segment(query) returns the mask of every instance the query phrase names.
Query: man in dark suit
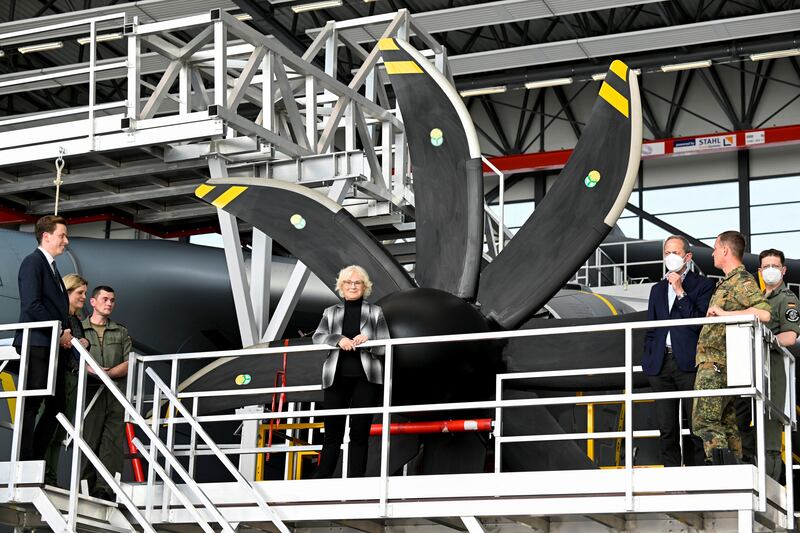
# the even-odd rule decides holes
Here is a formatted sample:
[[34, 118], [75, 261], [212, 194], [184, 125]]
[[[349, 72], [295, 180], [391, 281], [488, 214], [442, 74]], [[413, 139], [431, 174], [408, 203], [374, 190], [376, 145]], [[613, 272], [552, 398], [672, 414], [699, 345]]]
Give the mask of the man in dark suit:
[[[664, 261], [667, 271], [666, 276], [652, 287], [649, 298], [648, 311], [648, 320], [684, 319], [705, 317], [711, 296], [715, 287], [715, 282], [688, 270], [692, 255], [688, 241], [683, 236], [670, 236], [664, 242]], [[654, 392], [694, 390], [696, 348], [701, 326], [683, 326], [677, 327], [648, 329], [645, 338], [642, 366]], [[661, 458], [665, 467], [681, 465], [679, 413], [679, 401], [686, 421], [683, 427], [688, 429], [691, 421], [692, 400], [665, 399], [656, 401], [656, 413], [660, 435]], [[701, 440], [689, 434], [683, 441], [683, 463], [688, 466], [704, 464], [705, 457]]]
[[[22, 261], [18, 276], [20, 300], [20, 323], [58, 320], [61, 324], [59, 342], [61, 348], [68, 349], [72, 339], [68, 326], [68, 296], [54, 259], [63, 252], [68, 243], [66, 223], [62, 217], [47, 215], [36, 221], [35, 234], [39, 247]], [[64, 409], [64, 385], [56, 371], [56, 396], [26, 398], [23, 412], [20, 460], [43, 460], [47, 447], [57, 427], [56, 414]], [[48, 329], [30, 329], [27, 370], [26, 389], [43, 389], [47, 385], [49, 357], [52, 331]], [[22, 355], [23, 332], [17, 331], [13, 344]], [[45, 408], [37, 424], [36, 417], [43, 400]]]

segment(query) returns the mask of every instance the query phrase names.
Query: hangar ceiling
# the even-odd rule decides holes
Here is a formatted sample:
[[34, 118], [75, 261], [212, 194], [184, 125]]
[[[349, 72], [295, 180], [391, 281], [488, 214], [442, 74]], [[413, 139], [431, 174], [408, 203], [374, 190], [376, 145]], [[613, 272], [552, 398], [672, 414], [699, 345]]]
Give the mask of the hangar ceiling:
[[[339, 29], [342, 38], [352, 44], [339, 50], [337, 68], [340, 79], [347, 80], [364, 60], [358, 49], [371, 49], [390, 19], [385, 15], [407, 8], [418, 26], [446, 47], [456, 88], [479, 93], [465, 98], [479, 128], [484, 153], [499, 156], [549, 150], [547, 139], [556, 126], [568, 126], [577, 140], [588, 112], [577, 103], [614, 56], [642, 71], [645, 136], [650, 139], [668, 139], [691, 133], [682, 126], [689, 118], [707, 123], [709, 133], [797, 123], [797, 96], [782, 97], [783, 93], [800, 94], [800, 64], [797, 57], [800, 2], [789, 0], [687, 0], [659, 1], [565, 0], [510, 0], [488, 1], [452, 0], [332, 0], [327, 6], [308, 10], [311, 0], [149, 0], [130, 2], [110, 0], [5, 0], [0, 3], [0, 110], [3, 117], [86, 105], [90, 94], [79, 78], [49, 79], [49, 73], [86, 64], [88, 51], [66, 27], [36, 37], [40, 43], [59, 42], [59, 47], [37, 53], [21, 53], [19, 47], [32, 44], [23, 32], [85, 18], [123, 12], [144, 22], [159, 21], [222, 8], [266, 35], [273, 35], [297, 55], [304, 53], [326, 22], [372, 17], [368, 26]], [[163, 236], [206, 231], [215, 224], [214, 216], [187, 197], [208, 172], [203, 161], [169, 163], [158, 146], [67, 159], [70, 185], [64, 188], [63, 210], [71, 218], [109, 216]], [[0, 166], [0, 208], [6, 213], [0, 220], [38, 216], [52, 200], [52, 160], [42, 160], [33, 164]], [[124, 100], [127, 86], [112, 70], [98, 74], [97, 99]], [[144, 82], [155, 88], [169, 63], [146, 53], [142, 55]], [[98, 43], [98, 64], [126, 56], [121, 40]], [[713, 109], [686, 106], [687, 96], [699, 89], [709, 96]], [[13, 86], [13, 79], [39, 72], [43, 78], [37, 86]], [[662, 66], [702, 62], [702, 68], [663, 73]], [[98, 24], [98, 35], [120, 32], [118, 19]], [[170, 36], [176, 47], [188, 43], [195, 35], [177, 31]], [[14, 124], [0, 122], [0, 132], [14, 131]], [[418, 35], [410, 39], [420, 49], [428, 48]], [[771, 52], [781, 52], [787, 57], [759, 59]], [[549, 85], [556, 79], [570, 80], [563, 85]], [[769, 94], [769, 106], [762, 105]]]

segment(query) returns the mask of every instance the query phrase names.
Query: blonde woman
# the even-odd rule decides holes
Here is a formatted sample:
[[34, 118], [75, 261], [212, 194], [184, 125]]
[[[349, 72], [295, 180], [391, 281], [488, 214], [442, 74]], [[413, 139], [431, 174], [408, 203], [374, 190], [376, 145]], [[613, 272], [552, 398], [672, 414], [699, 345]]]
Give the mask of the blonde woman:
[[[72, 273], [63, 277], [63, 281], [68, 297], [68, 327], [71, 331], [74, 338], [78, 339], [82, 346], [88, 349], [89, 343], [85, 336], [81, 321], [89, 282], [77, 274]], [[63, 374], [65, 386], [65, 403], [64, 414], [73, 423], [75, 408], [77, 381], [76, 369], [79, 357], [75, 348], [62, 349], [59, 371]], [[65, 435], [65, 430], [59, 425], [46, 451], [46, 462], [45, 483], [56, 487], [61, 444]]]
[[[324, 408], [331, 409], [369, 407], [377, 405], [380, 399], [383, 370], [382, 358], [384, 351], [383, 347], [359, 348], [364, 342], [389, 338], [389, 331], [381, 308], [364, 300], [371, 294], [372, 284], [366, 271], [358, 265], [351, 265], [342, 269], [338, 275], [335, 288], [343, 302], [325, 309], [320, 323], [313, 336], [314, 343], [334, 346], [323, 365], [322, 378], [324, 393]], [[336, 468], [344, 435], [346, 416], [327, 416], [325, 420], [325, 437], [316, 478], [331, 478]], [[349, 477], [363, 477], [366, 469], [367, 447], [372, 415], [354, 415], [350, 421]]]

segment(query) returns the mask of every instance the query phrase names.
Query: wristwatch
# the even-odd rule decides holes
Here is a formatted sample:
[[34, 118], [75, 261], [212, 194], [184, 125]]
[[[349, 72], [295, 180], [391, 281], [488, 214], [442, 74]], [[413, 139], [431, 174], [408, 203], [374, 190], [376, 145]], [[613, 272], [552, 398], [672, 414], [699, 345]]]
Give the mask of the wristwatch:
[[678, 295], [676, 295], [676, 297], [678, 300], [682, 300], [686, 295], [686, 293], [685, 291]]

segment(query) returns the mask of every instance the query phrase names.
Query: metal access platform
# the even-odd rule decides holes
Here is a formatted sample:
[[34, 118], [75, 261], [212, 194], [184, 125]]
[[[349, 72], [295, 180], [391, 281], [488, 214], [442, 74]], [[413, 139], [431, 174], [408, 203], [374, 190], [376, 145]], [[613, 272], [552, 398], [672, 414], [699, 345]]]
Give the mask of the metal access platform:
[[[768, 415], [784, 421], [786, 450], [792, 450], [792, 430], [795, 426], [794, 358], [784, 349], [784, 365], [790, 380], [785, 405], [776, 405], [769, 398], [769, 348], [776, 339], [753, 316], [673, 320], [672, 325], [723, 323], [736, 350], [729, 350], [729, 388], [719, 390], [648, 393], [635, 391], [632, 377], [642, 369], [633, 365], [632, 333], [634, 329], [670, 325], [665, 321], [570, 327], [371, 341], [386, 348], [383, 405], [373, 408], [321, 410], [306, 402], [289, 411], [237, 410], [235, 414], [197, 414], [201, 398], [240, 396], [320, 391], [320, 384], [187, 392], [179, 390], [177, 378], [181, 362], [231, 357], [291, 357], [325, 347], [309, 346], [246, 349], [234, 352], [131, 356], [127, 391], [120, 390], [76, 340], [82, 359], [74, 424], [61, 414], [57, 417], [74, 442], [69, 491], [43, 485], [43, 462], [19, 462], [19, 426], [13, 425], [11, 457], [0, 464], [0, 520], [22, 528], [45, 524], [54, 531], [248, 531], [440, 531], [448, 529], [471, 531], [779, 531], [796, 529], [792, 474], [784, 487], [768, 477], [757, 465], [765, 463], [763, 423]], [[515, 407], [622, 402], [630, 415], [640, 402], [661, 398], [711, 396], [716, 395], [745, 396], [754, 399], [757, 434], [757, 464], [668, 468], [633, 465], [635, 439], [657, 437], [658, 431], [636, 428], [633, 415], [624, 417], [624, 430], [539, 434], [533, 421], [529, 435], [505, 435], [503, 413]], [[392, 406], [394, 348], [405, 344], [462, 342], [543, 335], [583, 334], [613, 330], [628, 339], [621, 367], [497, 374], [495, 398], [482, 401]], [[214, 423], [236, 420], [246, 423], [290, 418], [296, 422], [336, 414], [360, 414], [372, 412], [381, 425], [380, 475], [366, 478], [267, 480], [255, 482], [250, 458], [258, 454], [320, 450], [320, 445], [260, 444], [243, 439], [241, 445], [218, 445], [210, 435]], [[389, 475], [391, 417], [406, 412], [468, 411], [478, 409], [493, 409], [494, 468], [481, 474]], [[121, 481], [104, 467], [81, 437], [86, 398], [87, 364], [122, 405], [138, 436], [132, 440], [147, 465], [143, 482]], [[501, 465], [505, 447], [517, 443], [582, 441], [619, 438], [625, 451], [621, 467], [577, 470], [506, 472]], [[505, 386], [513, 380], [592, 374], [623, 374], [627, 387], [620, 393], [505, 399]], [[82, 495], [77, 465], [84, 456], [114, 489], [117, 501], [112, 504]], [[50, 380], [47, 389], [4, 391], [2, 397], [15, 399], [16, 420], [20, 420], [25, 398], [53, 393], [56, 350], [52, 350]], [[214, 456], [230, 481], [196, 482], [199, 456]], [[57, 327], [55, 323], [0, 325], [0, 332], [41, 326]], [[176, 428], [183, 424], [190, 433], [189, 445], [176, 445]], [[20, 357], [6, 350], [2, 360], [18, 360], [25, 369], [27, 350]], [[791, 452], [784, 457], [787, 472], [795, 471]]]
[[[328, 22], [302, 57], [292, 52], [277, 39], [263, 35], [223, 9], [146, 24], [119, 12], [0, 34], [0, 45], [34, 43], [49, 39], [80, 38], [86, 42], [88, 61], [32, 71], [19, 71], [0, 76], [0, 94], [11, 94], [51, 87], [69, 87], [86, 96], [86, 105], [68, 107], [58, 100], [49, 111], [3, 117], [0, 121], [0, 195], [52, 188], [52, 178], [30, 172], [31, 163], [65, 158], [78, 168], [63, 179], [72, 194], [60, 204], [64, 211], [103, 205], [127, 205], [138, 223], [157, 223], [196, 217], [201, 213], [190, 195], [201, 180], [190, 172], [202, 167], [207, 159], [219, 158], [241, 175], [290, 180], [315, 187], [328, 186], [335, 180], [348, 179], [355, 188], [347, 193], [355, 216], [399, 216], [413, 205], [413, 193], [409, 185], [409, 164], [402, 119], [386, 93], [387, 80], [377, 49], [371, 51], [339, 34], [342, 29], [369, 24], [384, 26], [383, 37], [417, 35], [429, 44], [432, 60], [446, 70], [446, 54], [439, 44], [415, 24], [406, 10], [366, 21]], [[346, 78], [337, 71], [337, 55], [345, 45], [353, 56], [357, 71]], [[35, 215], [53, 211], [52, 199], [27, 204], [27, 212]], [[116, 186], [114, 202], [91, 196]], [[140, 207], [167, 199], [173, 199], [150, 213]], [[99, 83], [113, 83], [117, 91], [100, 90]], [[99, 162], [106, 175], [88, 166]], [[167, 172], [172, 174], [167, 180], [152, 175]], [[213, 207], [204, 206], [205, 214], [214, 215]]]

